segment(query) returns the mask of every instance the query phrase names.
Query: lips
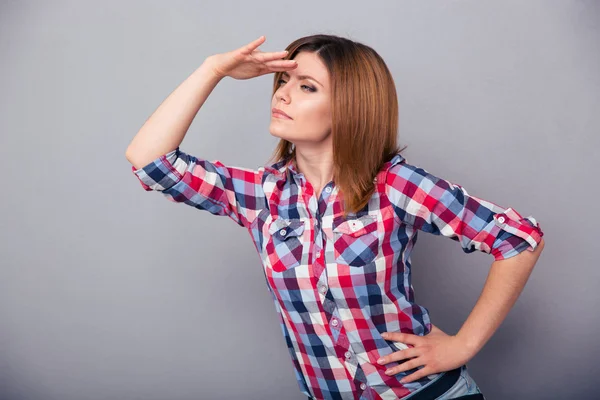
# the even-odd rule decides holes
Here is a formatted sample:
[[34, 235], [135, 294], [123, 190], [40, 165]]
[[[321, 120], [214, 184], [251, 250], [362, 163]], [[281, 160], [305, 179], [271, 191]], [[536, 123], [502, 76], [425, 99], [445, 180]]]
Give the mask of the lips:
[[292, 119], [291, 117], [281, 110], [276, 108], [273, 108], [272, 110], [272, 114], [275, 115], [279, 115], [284, 117], [288, 119]]

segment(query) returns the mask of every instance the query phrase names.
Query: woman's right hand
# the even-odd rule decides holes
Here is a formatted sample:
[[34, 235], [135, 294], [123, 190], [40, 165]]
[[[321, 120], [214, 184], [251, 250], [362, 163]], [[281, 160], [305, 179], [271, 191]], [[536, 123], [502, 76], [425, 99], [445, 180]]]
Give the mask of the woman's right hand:
[[287, 51], [271, 52], [263, 52], [257, 49], [265, 40], [265, 35], [248, 44], [230, 52], [216, 54], [208, 57], [206, 61], [210, 63], [215, 74], [220, 78], [228, 76], [241, 80], [257, 77], [271, 72], [291, 70], [297, 67], [297, 62], [293, 60], [281, 60], [287, 55]]

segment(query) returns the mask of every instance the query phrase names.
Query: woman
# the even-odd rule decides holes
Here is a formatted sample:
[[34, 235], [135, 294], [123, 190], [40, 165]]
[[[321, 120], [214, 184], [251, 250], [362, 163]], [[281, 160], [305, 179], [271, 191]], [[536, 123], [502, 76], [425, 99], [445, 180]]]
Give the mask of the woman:
[[[524, 218], [511, 208], [505, 208], [468, 194], [465, 189], [406, 162], [397, 146], [398, 108], [394, 81], [382, 58], [370, 47], [333, 35], [314, 35], [295, 40], [285, 51], [266, 53], [258, 50], [264, 36], [236, 50], [211, 56], [164, 101], [135, 136], [126, 153], [134, 172], [146, 190], [161, 191], [170, 201], [181, 202], [216, 215], [225, 215], [248, 230], [263, 261], [265, 277], [277, 311], [301, 391], [312, 399], [484, 399], [465, 365], [485, 344], [513, 306], [543, 248], [543, 233], [533, 217]], [[219, 81], [225, 77], [246, 79], [274, 72], [270, 133], [281, 139], [274, 153], [275, 163], [255, 170], [229, 166], [188, 155], [178, 149], [196, 113]], [[452, 238], [468, 253], [478, 250], [495, 256], [492, 267], [480, 299], [457, 335], [447, 335], [430, 322], [427, 309], [415, 303], [411, 279], [411, 254], [419, 230]]]

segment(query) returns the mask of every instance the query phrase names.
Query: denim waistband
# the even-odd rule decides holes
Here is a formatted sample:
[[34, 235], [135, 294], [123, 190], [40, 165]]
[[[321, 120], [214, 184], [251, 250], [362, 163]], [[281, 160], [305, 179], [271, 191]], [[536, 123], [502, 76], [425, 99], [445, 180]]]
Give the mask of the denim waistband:
[[434, 399], [440, 396], [446, 392], [456, 383], [460, 376], [461, 371], [461, 367], [448, 371], [444, 372], [441, 377], [429, 385], [424, 388], [413, 395], [409, 396], [409, 400], [429, 400]]

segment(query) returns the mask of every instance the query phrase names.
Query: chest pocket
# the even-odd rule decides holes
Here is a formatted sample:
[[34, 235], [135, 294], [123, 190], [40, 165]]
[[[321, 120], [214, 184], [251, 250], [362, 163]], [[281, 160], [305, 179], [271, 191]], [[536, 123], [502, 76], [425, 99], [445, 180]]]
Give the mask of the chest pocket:
[[373, 215], [366, 215], [356, 218], [351, 218], [345, 219], [340, 215], [334, 219], [332, 228], [333, 234], [333, 244], [336, 263], [359, 267], [369, 263], [375, 259], [379, 250], [379, 234], [377, 230], [378, 224], [377, 217]]
[[268, 231], [270, 235], [266, 245], [266, 250], [271, 263], [272, 269], [276, 272], [282, 272], [288, 269], [298, 266], [302, 262], [303, 248], [303, 235], [305, 228], [305, 222], [301, 219], [295, 219], [275, 218], [269, 225]]

